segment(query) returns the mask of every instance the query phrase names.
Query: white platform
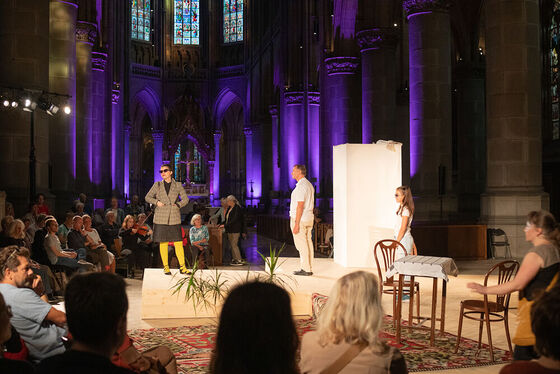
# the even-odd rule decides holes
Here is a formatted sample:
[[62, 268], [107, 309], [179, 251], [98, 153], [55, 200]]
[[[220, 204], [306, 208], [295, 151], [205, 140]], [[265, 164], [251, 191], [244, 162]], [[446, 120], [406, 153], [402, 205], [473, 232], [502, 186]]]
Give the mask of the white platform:
[[[205, 309], [201, 308], [195, 312], [192, 301], [185, 302], [184, 291], [179, 295], [172, 295], [173, 287], [182, 276], [176, 268], [172, 270], [174, 277], [164, 275], [162, 269], [145, 269], [142, 291], [142, 306], [141, 319], [181, 318], [201, 318], [216, 317], [216, 313], [220, 311], [221, 303], [214, 308]], [[328, 294], [333, 284], [339, 277], [356, 270], [340, 266], [331, 259], [315, 259], [313, 265], [314, 275], [309, 277], [303, 276], [294, 276], [292, 272], [300, 269], [299, 258], [282, 258], [278, 273], [285, 274], [283, 278], [292, 288], [294, 292], [290, 294], [292, 301], [292, 310], [294, 315], [299, 316], [311, 315], [311, 295], [315, 293]], [[232, 270], [232, 266], [219, 269], [222, 279], [227, 279], [230, 288], [241, 282], [245, 281], [247, 274], [247, 270]], [[215, 270], [202, 270], [203, 277], [210, 277], [215, 275]], [[251, 271], [250, 277], [253, 278], [259, 272]]]

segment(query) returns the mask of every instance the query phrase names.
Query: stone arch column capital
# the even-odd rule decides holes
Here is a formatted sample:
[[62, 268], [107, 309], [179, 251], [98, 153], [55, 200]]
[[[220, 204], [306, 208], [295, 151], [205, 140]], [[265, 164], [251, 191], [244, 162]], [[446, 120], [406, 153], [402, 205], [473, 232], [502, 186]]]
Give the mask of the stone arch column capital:
[[345, 56], [338, 57], [332, 57], [325, 59], [325, 64], [327, 71], [327, 75], [351, 74], [355, 74], [359, 65], [359, 60], [357, 57]]
[[278, 116], [278, 106], [276, 105], [270, 105], [269, 107], [269, 111], [270, 115], [274, 117], [274, 116]]
[[244, 135], [247, 137], [251, 137], [253, 134], [253, 128], [251, 127], [245, 127], [244, 130]]
[[399, 28], [395, 27], [382, 27], [378, 28], [374, 28], [363, 30], [357, 33], [356, 38], [361, 52], [378, 49], [385, 48], [395, 48], [399, 39]]
[[97, 36], [97, 27], [94, 23], [83, 21], [78, 21], [76, 25], [76, 41], [79, 42], [88, 44], [93, 45]]
[[154, 140], [162, 140], [164, 137], [164, 131], [162, 130], [153, 130], [152, 132], [152, 136]]
[[434, 11], [448, 11], [451, 4], [452, 0], [403, 0], [403, 8], [407, 16], [409, 16], [418, 13]]

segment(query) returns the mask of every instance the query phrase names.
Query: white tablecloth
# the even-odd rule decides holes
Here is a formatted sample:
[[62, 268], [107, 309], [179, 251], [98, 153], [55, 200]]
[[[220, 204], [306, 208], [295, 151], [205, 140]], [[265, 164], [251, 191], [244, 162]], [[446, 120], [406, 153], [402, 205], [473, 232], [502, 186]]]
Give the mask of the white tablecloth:
[[453, 258], [444, 257], [422, 256], [408, 255], [397, 260], [396, 260], [386, 273], [386, 277], [388, 278], [392, 277], [396, 273], [404, 275], [429, 277], [436, 278], [441, 278], [448, 282], [448, 276], [458, 276], [458, 270]]

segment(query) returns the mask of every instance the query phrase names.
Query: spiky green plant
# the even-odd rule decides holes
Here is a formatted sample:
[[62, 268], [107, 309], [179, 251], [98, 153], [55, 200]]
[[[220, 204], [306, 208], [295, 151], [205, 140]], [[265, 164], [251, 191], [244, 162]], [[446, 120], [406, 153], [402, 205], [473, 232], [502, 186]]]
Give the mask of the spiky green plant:
[[271, 247], [273, 246], [270, 243], [269, 252], [269, 256], [266, 256], [259, 251], [256, 252], [260, 255], [264, 262], [265, 266], [264, 272], [265, 274], [264, 278], [257, 274], [257, 280], [264, 282], [275, 284], [283, 288], [287, 291], [294, 293], [292, 286], [288, 282], [283, 279], [286, 278], [295, 283], [294, 278], [286, 274], [278, 273], [279, 267], [287, 260], [280, 261], [280, 256], [285, 248], [285, 242], [279, 249]]

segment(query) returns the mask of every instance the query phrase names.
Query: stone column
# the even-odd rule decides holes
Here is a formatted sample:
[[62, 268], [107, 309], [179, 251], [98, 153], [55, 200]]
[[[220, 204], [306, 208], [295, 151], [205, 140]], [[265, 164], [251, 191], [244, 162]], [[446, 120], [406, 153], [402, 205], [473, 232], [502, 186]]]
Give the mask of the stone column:
[[486, 0], [486, 14], [492, 16], [486, 18], [486, 66], [487, 176], [486, 193], [482, 196], [481, 209], [482, 220], [491, 227], [502, 228], [507, 234], [512, 245], [513, 256], [523, 257], [529, 246], [524, 240], [523, 228], [527, 213], [532, 210], [548, 209], [549, 203], [548, 196], [542, 190], [541, 100], [541, 72], [539, 6], [539, 0]]
[[269, 105], [269, 112], [271, 116], [272, 134], [272, 144], [271, 148], [272, 152], [272, 185], [273, 191], [280, 191], [280, 171], [279, 146], [279, 126], [278, 109], [277, 105]]
[[[52, 168], [52, 191], [60, 201], [69, 201], [75, 194], [76, 160], [76, 24], [78, 5], [76, 0], [72, 1], [52, 0], [50, 4], [49, 47], [49, 91], [71, 95], [67, 102], [72, 111], [69, 115], [62, 114], [62, 107], [57, 115], [49, 118], [49, 128], [50, 140], [49, 149]], [[60, 215], [65, 207], [60, 204], [60, 209], [54, 211]]]
[[415, 197], [416, 207], [415, 220], [445, 219], [456, 210], [456, 200], [451, 193], [452, 158], [451, 107], [451, 34], [447, 0], [405, 0], [403, 4], [409, 23], [410, 138], [410, 168], [412, 191]]
[[324, 131], [322, 135], [322, 142], [324, 149], [321, 167], [325, 175], [320, 177], [325, 180], [323, 193], [332, 197], [332, 176], [333, 155], [332, 146], [348, 143], [359, 143], [361, 139], [360, 81], [357, 75], [359, 59], [355, 57], [334, 57], [325, 59], [324, 63], [326, 72], [325, 85], [323, 100], [325, 117], [324, 122]]
[[214, 169], [215, 161], [213, 160], [208, 160], [207, 163], [207, 182], [209, 193], [209, 200], [212, 205], [218, 196], [217, 192], [215, 195], [214, 190], [213, 182], [214, 174]]
[[396, 46], [398, 39], [398, 29], [394, 28], [374, 28], [361, 31], [357, 34], [356, 38], [360, 46], [361, 56], [362, 100], [362, 143], [369, 144], [380, 139], [387, 140], [397, 140], [397, 135], [395, 131], [396, 99], [397, 86], [396, 79], [396, 66], [395, 62], [396, 54]]
[[112, 180], [111, 187], [113, 192], [117, 191], [122, 192], [123, 190], [123, 177], [121, 173], [119, 173], [119, 167], [122, 163], [122, 137], [121, 133], [122, 125], [122, 107], [120, 101], [120, 82], [113, 82], [112, 95], [111, 120], [112, 124], [111, 129], [111, 176]]
[[107, 171], [109, 164], [108, 159], [109, 153], [105, 151], [106, 128], [106, 97], [107, 93], [106, 86], [106, 76], [105, 69], [107, 61], [107, 53], [100, 51], [94, 51], [92, 55], [92, 119], [91, 123], [92, 129], [92, 141], [91, 145], [92, 153], [92, 181], [94, 185], [94, 191], [98, 197], [103, 197], [104, 188], [102, 188], [103, 176]]
[[76, 160], [77, 188], [81, 191], [89, 192], [92, 191], [91, 183], [93, 179], [92, 160], [92, 111], [91, 90], [92, 68], [92, 47], [97, 35], [97, 29], [95, 24], [83, 21], [78, 21], [76, 28], [76, 91], [76, 149], [77, 147]]
[[304, 144], [306, 134], [304, 132], [304, 121], [303, 92], [297, 91], [287, 91], [284, 95], [284, 100], [283, 113], [280, 134], [280, 154], [281, 166], [280, 189], [286, 193], [295, 187], [295, 182], [291, 176], [291, 170], [295, 164], [305, 163]]
[[124, 138], [123, 147], [124, 155], [123, 159], [124, 169], [124, 187], [123, 191], [125, 196], [125, 201], [129, 197], [130, 193], [130, 176], [131, 172], [130, 167], [130, 137], [132, 128], [130, 123], [127, 123], [124, 127]]
[[[253, 173], [253, 157], [254, 159], [253, 150], [253, 129], [249, 127], [244, 129], [245, 143], [245, 148], [246, 155], [245, 159], [246, 163], [246, 200], [249, 200], [252, 196], [250, 191], [252, 186], [255, 183]], [[246, 201], [244, 202], [248, 205]]]
[[214, 133], [214, 153], [215, 151], [214, 157], [215, 163], [214, 168], [213, 185], [213, 189], [215, 196], [215, 200], [220, 198], [220, 159], [220, 139], [222, 134], [220, 130], [216, 130]]
[[[42, 0], [31, 0], [29, 1], [0, 1], [0, 44], [2, 48], [0, 55], [0, 86], [17, 87], [48, 91], [49, 81], [49, 2]], [[0, 111], [0, 177], [2, 188], [7, 194], [7, 200], [14, 204], [16, 216], [22, 216], [27, 210], [29, 201], [30, 161], [30, 113], [22, 111], [20, 107]], [[49, 144], [48, 115], [37, 108], [34, 119], [36, 158], [36, 192], [48, 192]], [[20, 100], [25, 96], [37, 100], [38, 93], [15, 91], [9, 92], [12, 100]]]
[[314, 180], [313, 184], [317, 187], [315, 193], [319, 192], [320, 170], [320, 142], [321, 138], [320, 131], [320, 112], [319, 114], [320, 106], [320, 92], [308, 92], [308, 131], [307, 135], [308, 143], [307, 167], [308, 171], [308, 179]]
[[154, 177], [154, 182], [161, 180], [159, 171], [163, 163], [162, 153], [163, 149], [164, 130], [152, 130], [152, 136], [154, 143], [154, 169], [153, 173]]

